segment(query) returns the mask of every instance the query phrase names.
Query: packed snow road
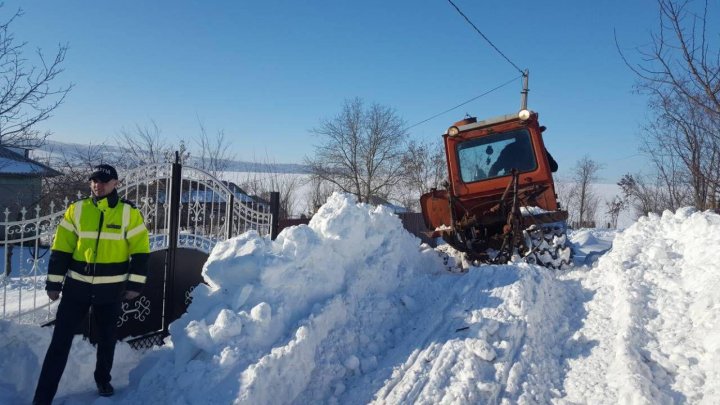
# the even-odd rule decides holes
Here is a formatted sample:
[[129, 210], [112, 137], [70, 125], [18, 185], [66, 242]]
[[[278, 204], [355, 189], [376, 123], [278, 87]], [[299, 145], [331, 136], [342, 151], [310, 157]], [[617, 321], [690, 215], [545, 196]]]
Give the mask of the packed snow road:
[[[308, 225], [287, 229], [273, 242], [250, 233], [218, 245], [202, 271], [207, 283], [195, 289], [189, 311], [173, 324], [166, 345], [141, 354], [119, 345], [113, 382], [117, 382], [117, 394], [110, 403], [382, 404], [571, 403], [720, 403], [717, 385], [720, 367], [720, 277], [711, 257], [720, 247], [720, 216], [686, 210], [645, 218], [617, 236], [610, 231], [584, 230], [570, 236], [578, 251], [575, 268], [561, 272], [520, 263], [470, 268], [467, 273], [451, 273], [435, 250], [420, 246], [389, 210], [356, 203], [351, 197], [334, 194]], [[26, 402], [31, 397], [50, 330], [0, 322], [0, 366], [17, 372], [0, 374], [0, 403]], [[62, 380], [59, 398], [65, 404], [88, 403], [87, 381], [91, 381], [94, 353], [88, 343], [77, 341], [70, 356], [76, 371]], [[588, 252], [604, 250], [612, 240], [612, 250], [598, 258]]]
[[[423, 329], [408, 345], [416, 348], [375, 394], [374, 401], [380, 403], [489, 403], [547, 402], [561, 395], [564, 372], [560, 350], [578, 325], [575, 314], [564, 310], [578, 300], [579, 286], [577, 282], [556, 280], [551, 272], [543, 268], [525, 265], [511, 266], [485, 266], [474, 269], [459, 279], [449, 290], [458, 294], [449, 298], [450, 305], [430, 308], [412, 320]], [[422, 321], [426, 318], [439, 320], [435, 322]], [[528, 305], [535, 302], [540, 305]]]

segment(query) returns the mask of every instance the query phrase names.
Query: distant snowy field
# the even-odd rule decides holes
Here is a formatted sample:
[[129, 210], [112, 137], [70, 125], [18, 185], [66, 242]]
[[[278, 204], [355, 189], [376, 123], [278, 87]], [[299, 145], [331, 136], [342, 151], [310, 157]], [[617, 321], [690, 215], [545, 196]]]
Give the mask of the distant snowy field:
[[[385, 208], [356, 203], [352, 197], [335, 193], [307, 225], [288, 228], [273, 242], [252, 232], [216, 245], [203, 270], [207, 284], [196, 287], [188, 312], [170, 326], [172, 335], [162, 347], [138, 353], [119, 343], [113, 372], [117, 396], [98, 399], [93, 389], [94, 349], [77, 337], [56, 402], [70, 405], [91, 403], [216, 404], [360, 404], [593, 403], [720, 403], [720, 273], [713, 258], [720, 247], [720, 216], [686, 209], [645, 217], [622, 232], [603, 230], [577, 230], [570, 236], [578, 252], [574, 269], [560, 272], [521, 263], [473, 267], [466, 273], [450, 272], [441, 256], [404, 230], [398, 218]], [[52, 330], [0, 321], [0, 403], [29, 403]], [[591, 253], [609, 248], [613, 248], [599, 258]]]

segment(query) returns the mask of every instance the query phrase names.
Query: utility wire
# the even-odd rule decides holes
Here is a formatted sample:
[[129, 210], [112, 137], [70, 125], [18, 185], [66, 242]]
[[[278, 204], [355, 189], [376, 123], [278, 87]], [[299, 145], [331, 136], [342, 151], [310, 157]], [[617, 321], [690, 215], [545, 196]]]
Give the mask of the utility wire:
[[518, 76], [494, 88], [483, 93], [464, 102], [442, 112], [434, 115], [428, 118], [414, 124], [405, 128], [407, 130], [431, 120], [451, 111], [478, 99], [511, 83], [523, 76]]
[[481, 37], [491, 45], [493, 49], [494, 49], [508, 62], [517, 70], [522, 74], [525, 72], [521, 69], [514, 63], [501, 51], [486, 37], [458, 7], [452, 0], [447, 0], [457, 11], [475, 30]]
[[475, 25], [459, 8], [452, 0], [447, 0], [456, 10], [475, 30], [485, 41], [522, 75], [512, 79], [498, 86], [479, 95], [453, 107], [414, 124], [404, 128], [407, 130], [422, 124], [478, 99], [511, 83], [521, 77], [526, 77], [527, 72], [522, 70], [514, 63], [478, 29]]

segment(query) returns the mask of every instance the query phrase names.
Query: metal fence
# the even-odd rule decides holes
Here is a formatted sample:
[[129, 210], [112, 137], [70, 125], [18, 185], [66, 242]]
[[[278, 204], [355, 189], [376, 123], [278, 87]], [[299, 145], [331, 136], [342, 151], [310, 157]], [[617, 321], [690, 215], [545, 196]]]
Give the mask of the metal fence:
[[[171, 262], [162, 264], [162, 274], [157, 275], [161, 285], [152, 287], [164, 289], [160, 296], [164, 300], [174, 295], [166, 290], [168, 284], [172, 287], [175, 276], [174, 250], [179, 249], [199, 251], [207, 255], [217, 243], [250, 230], [273, 237], [277, 232], [277, 193], [272, 194], [272, 203], [248, 196], [233, 184], [221, 181], [204, 170], [175, 163], [153, 164], [126, 171], [117, 192], [122, 198], [134, 202], [143, 215], [150, 234], [151, 252], [174, 252], [160, 256], [169, 258]], [[50, 248], [56, 228], [71, 200], [65, 199], [61, 204], [51, 203], [43, 213], [40, 207], [12, 212], [6, 207], [0, 214], [0, 256], [3, 260], [0, 278], [0, 318], [21, 323], [44, 324], [54, 319], [57, 302], [50, 302], [44, 290]], [[167, 307], [167, 302], [151, 302], [145, 294], [130, 303], [124, 303], [119, 325], [129, 320], [141, 323], [149, 311]], [[161, 324], [164, 330], [171, 320], [163, 312]], [[197, 279], [201, 270], [201, 262], [198, 268], [184, 270], [195, 272], [191, 278]], [[193, 261], [194, 267], [198, 267], [197, 261]], [[78, 192], [78, 199], [84, 197]], [[174, 314], [179, 312], [171, 307]]]
[[2, 258], [2, 275], [0, 275], [0, 293], [2, 297], [0, 312], [1, 319], [9, 319], [24, 323], [43, 323], [53, 319], [57, 303], [50, 303], [44, 291], [50, 245], [57, 225], [70, 201], [66, 198], [62, 204], [51, 203], [47, 213], [42, 214], [39, 206], [29, 211], [24, 208], [17, 213], [11, 213], [7, 207], [2, 214], [0, 225], [0, 250]]

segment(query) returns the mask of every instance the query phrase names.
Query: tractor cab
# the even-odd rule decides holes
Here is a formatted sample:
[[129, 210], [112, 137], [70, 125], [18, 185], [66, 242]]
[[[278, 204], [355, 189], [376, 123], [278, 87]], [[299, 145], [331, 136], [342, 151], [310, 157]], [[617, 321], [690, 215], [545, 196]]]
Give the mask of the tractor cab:
[[546, 151], [542, 137], [545, 127], [539, 126], [537, 113], [524, 109], [517, 114], [506, 115], [481, 121], [471, 118], [456, 122], [443, 134], [448, 173], [445, 190], [434, 189], [420, 197], [425, 224], [434, 231], [432, 236], [441, 237], [458, 250], [465, 252], [472, 260], [506, 262], [514, 252], [546, 266], [559, 268], [569, 263], [570, 251], [565, 242], [565, 223], [567, 212], [559, 209], [552, 173], [556, 167]]
[[552, 211], [559, 209], [555, 193], [551, 167], [542, 137], [543, 127], [539, 126], [537, 113], [526, 111], [524, 115], [519, 114], [507, 115], [479, 122], [473, 117], [454, 123], [443, 136], [447, 159], [450, 188], [452, 195], [461, 201], [470, 203], [477, 198], [484, 198], [490, 195], [501, 195], [513, 179], [512, 172], [516, 171], [518, 178], [518, 188], [522, 191], [531, 189], [535, 190], [544, 189], [534, 199], [533, 204], [545, 210]]

